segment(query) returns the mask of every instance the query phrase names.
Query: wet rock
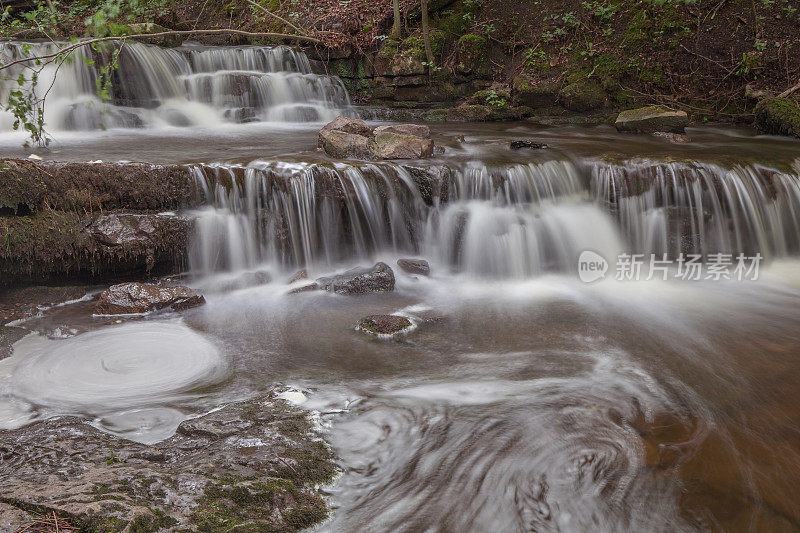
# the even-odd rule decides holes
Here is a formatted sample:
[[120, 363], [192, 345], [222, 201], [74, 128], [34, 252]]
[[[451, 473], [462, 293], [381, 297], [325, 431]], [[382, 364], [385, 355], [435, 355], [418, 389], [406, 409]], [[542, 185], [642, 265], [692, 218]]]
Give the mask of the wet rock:
[[246, 272], [239, 275], [232, 279], [225, 280], [215, 287], [217, 290], [226, 291], [232, 291], [266, 284], [271, 281], [271, 276], [269, 272], [265, 271], [256, 271], [252, 272]]
[[318, 148], [324, 148], [324, 142], [331, 132], [336, 131], [353, 134], [369, 138], [372, 134], [372, 129], [363, 120], [340, 116], [327, 124], [319, 131], [318, 138]]
[[12, 345], [30, 332], [23, 328], [0, 325], [0, 360], [11, 355], [13, 350]]
[[549, 147], [545, 144], [539, 143], [527, 140], [514, 140], [509, 143], [509, 148], [513, 150], [530, 149], [544, 149]]
[[405, 272], [412, 274], [417, 274], [427, 276], [430, 274], [430, 268], [429, 264], [426, 260], [420, 259], [402, 258], [397, 261], [398, 266]]
[[360, 319], [356, 326], [356, 330], [361, 331], [367, 334], [378, 336], [397, 336], [410, 330], [413, 326], [412, 322], [406, 317], [395, 315], [373, 315]]
[[316, 283], [320, 289], [339, 294], [363, 294], [375, 292], [389, 292], [394, 290], [395, 280], [394, 274], [391, 268], [383, 262], [379, 262], [372, 267], [356, 268], [347, 271], [341, 274], [330, 277], [317, 278]]
[[376, 127], [373, 134], [377, 135], [383, 133], [389, 133], [414, 136], [428, 139], [431, 135], [430, 128], [424, 125], [410, 124], [397, 124], [395, 125], [389, 125]]
[[321, 288], [316, 282], [312, 282], [312, 283], [298, 287], [292, 289], [287, 292], [287, 294], [296, 294], [321, 290]]
[[625, 132], [630, 132], [651, 133], [658, 132], [683, 133], [689, 122], [688, 115], [683, 111], [674, 110], [664, 106], [648, 106], [646, 107], [623, 111], [619, 115], [615, 122], [615, 126], [618, 131]]
[[353, 159], [370, 160], [376, 158], [370, 146], [370, 138], [365, 136], [336, 130], [332, 130], [326, 135], [323, 142], [323, 149], [328, 156], [339, 159]]
[[0, 465], [1, 521], [13, 517], [26, 518], [12, 510], [35, 510], [39, 514], [55, 512], [81, 531], [294, 531], [307, 528], [324, 519], [328, 510], [316, 486], [330, 482], [335, 471], [331, 453], [319, 439], [306, 413], [271, 394], [228, 406], [207, 415], [183, 422], [174, 436], [150, 446], [108, 435], [73, 417], [61, 417], [4, 432]]
[[308, 278], [308, 274], [307, 269], [302, 269], [298, 271], [289, 279], [289, 284], [294, 283]]
[[493, 111], [488, 106], [482, 105], [471, 105], [463, 104], [456, 107], [448, 109], [446, 113], [446, 117], [448, 121], [461, 122], [482, 122], [490, 120]]
[[184, 286], [166, 287], [150, 284], [131, 282], [114, 285], [102, 293], [95, 309], [96, 314], [121, 314], [140, 313], [162, 309], [169, 307], [174, 310], [182, 310], [201, 305], [205, 303], [204, 297], [192, 289]]
[[98, 216], [91, 224], [88, 229], [94, 239], [102, 244], [113, 246], [150, 239], [155, 233], [160, 221], [158, 215], [115, 214]]
[[754, 125], [758, 131], [765, 134], [782, 135], [800, 137], [800, 106], [788, 98], [768, 98], [759, 102], [755, 108], [755, 120]]
[[529, 77], [519, 76], [513, 80], [512, 87], [512, 100], [515, 105], [536, 108], [544, 108], [552, 106], [556, 103], [559, 91], [559, 86], [557, 82], [553, 81], [535, 81]]
[[422, 159], [431, 157], [433, 153], [434, 144], [432, 140], [412, 135], [406, 135], [385, 131], [377, 133], [370, 143], [370, 148], [375, 156], [380, 159]]
[[687, 143], [691, 141], [691, 140], [687, 135], [683, 134], [668, 132], [662, 132], [654, 132], [653, 135], [657, 137], [663, 138], [671, 142], [676, 143]]
[[559, 93], [559, 100], [566, 109], [577, 112], [583, 112], [590, 111], [601, 108], [605, 105], [606, 95], [602, 88], [596, 82], [589, 80], [582, 80], [563, 87]]

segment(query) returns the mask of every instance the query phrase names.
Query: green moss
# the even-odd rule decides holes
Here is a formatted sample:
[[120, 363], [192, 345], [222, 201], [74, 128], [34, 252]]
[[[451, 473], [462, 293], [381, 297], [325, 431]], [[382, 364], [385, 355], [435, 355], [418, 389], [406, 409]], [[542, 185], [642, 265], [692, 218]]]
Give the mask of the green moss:
[[380, 58], [385, 59], [392, 59], [398, 54], [399, 50], [399, 44], [396, 40], [386, 39], [380, 49], [378, 54]]
[[606, 95], [602, 88], [595, 81], [584, 79], [572, 83], [562, 88], [559, 94], [559, 99], [564, 107], [572, 111], [581, 112], [589, 111], [603, 107], [605, 103]]
[[456, 67], [457, 71], [463, 74], [485, 75], [489, 73], [488, 56], [488, 41], [483, 37], [473, 34], [468, 34], [461, 37], [457, 44], [457, 63]]
[[756, 105], [755, 112], [755, 119], [754, 126], [762, 133], [800, 137], [800, 106], [788, 98], [769, 98], [761, 101]]

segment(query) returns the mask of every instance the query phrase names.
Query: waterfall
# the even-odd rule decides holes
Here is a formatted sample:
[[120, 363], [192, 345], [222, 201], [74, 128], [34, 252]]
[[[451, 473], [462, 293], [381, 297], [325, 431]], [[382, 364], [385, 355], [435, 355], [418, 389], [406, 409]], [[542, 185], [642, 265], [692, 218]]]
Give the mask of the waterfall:
[[636, 160], [615, 164], [592, 160], [579, 163], [556, 159], [537, 163], [494, 165], [472, 162], [456, 166], [413, 167], [391, 163], [321, 164], [256, 161], [247, 166], [197, 166], [193, 169], [202, 205], [190, 256], [192, 271], [199, 274], [254, 268], [265, 263], [282, 270], [304, 267], [326, 267], [375, 259], [379, 254], [422, 255], [431, 260], [438, 269], [486, 278], [525, 278], [549, 272], [574, 271], [581, 251], [590, 249], [610, 259], [622, 252], [647, 254], [712, 253], [759, 253], [768, 258], [800, 253], [800, 160], [789, 173], [758, 165], [725, 167], [711, 164]]
[[[35, 91], [38, 99], [47, 94], [44, 110], [46, 125], [49, 130], [93, 130], [114, 128], [179, 127], [199, 125], [213, 126], [223, 123], [274, 122], [323, 122], [347, 111], [350, 106], [349, 96], [340, 79], [313, 73], [309, 59], [300, 51], [287, 47], [208, 47], [188, 44], [171, 49], [127, 41], [118, 47], [118, 67], [111, 72], [109, 95], [106, 101], [98, 97], [98, 82], [102, 80], [114, 47], [106, 47], [100, 52], [87, 47], [77, 48], [64, 63], [47, 65], [41, 73]], [[53, 53], [59, 49], [59, 44], [7, 42], [0, 44], [0, 62], [4, 63], [30, 56]], [[30, 77], [29, 62], [12, 66], [0, 82], [0, 101], [6, 102], [10, 91], [17, 89], [20, 74]], [[0, 112], [0, 129], [10, 129], [13, 117], [7, 112]]]

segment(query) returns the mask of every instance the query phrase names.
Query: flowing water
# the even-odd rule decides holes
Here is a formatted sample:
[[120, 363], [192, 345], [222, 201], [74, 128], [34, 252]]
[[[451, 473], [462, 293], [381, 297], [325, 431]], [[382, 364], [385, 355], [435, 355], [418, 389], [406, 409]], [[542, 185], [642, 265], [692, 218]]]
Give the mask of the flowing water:
[[[433, 133], [444, 152], [428, 162], [343, 164], [315, 154], [316, 130], [248, 124], [216, 129], [188, 128], [167, 134], [157, 125], [150, 131], [63, 135], [52, 158], [171, 161], [189, 164], [198, 191], [185, 210], [197, 219], [186, 280], [206, 293], [207, 305], [185, 313], [114, 319], [90, 316], [90, 300], [54, 308], [23, 324], [36, 333], [15, 344], [13, 356], [0, 362], [0, 424], [8, 428], [59, 414], [77, 414], [106, 431], [146, 443], [167, 438], [182, 419], [284, 384], [304, 393], [289, 396], [317, 414], [344, 473], [330, 490], [335, 512], [322, 531], [800, 531], [800, 388], [800, 143], [734, 130], [690, 129], [694, 142], [680, 146], [645, 136], [619, 135], [607, 128], [540, 128], [523, 124], [440, 126]], [[158, 80], [152, 94], [165, 95], [174, 81], [201, 90], [200, 73], [303, 71], [304, 60], [286, 51], [149, 50], [134, 58], [161, 58], [140, 73]], [[685, 254], [762, 256], [757, 281], [660, 279], [616, 280], [613, 261], [621, 253], [650, 255], [673, 261]], [[292, 273], [305, 267], [311, 278], [378, 261], [392, 265], [397, 279], [395, 292], [355, 297], [315, 292], [288, 294]], [[418, 328], [398, 341], [373, 340], [353, 329], [358, 318], [377, 313], [405, 314]], [[604, 280], [581, 282], [577, 258], [588, 249], [612, 262]], [[400, 257], [423, 257], [431, 263], [431, 277], [407, 275], [394, 265]], [[538, 152], [510, 152], [506, 143], [513, 138], [543, 139], [551, 148]], [[223, 98], [204, 103], [222, 121], [230, 105]], [[204, 100], [186, 88], [181, 105]], [[332, 112], [347, 105], [344, 99], [323, 106]], [[451, 140], [460, 130], [468, 134], [465, 143]], [[265, 132], [284, 141], [265, 142]]]

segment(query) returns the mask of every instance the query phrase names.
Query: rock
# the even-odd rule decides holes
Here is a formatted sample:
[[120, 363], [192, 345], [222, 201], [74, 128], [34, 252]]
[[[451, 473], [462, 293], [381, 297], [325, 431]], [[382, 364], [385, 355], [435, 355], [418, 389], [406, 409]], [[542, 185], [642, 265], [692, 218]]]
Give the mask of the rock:
[[337, 131], [354, 134], [366, 137], [372, 136], [372, 130], [364, 121], [343, 116], [339, 116], [329, 123], [324, 126], [318, 133], [318, 148], [324, 148], [324, 141], [331, 131]]
[[323, 520], [328, 512], [319, 486], [330, 482], [336, 470], [331, 453], [321, 440], [307, 413], [270, 393], [245, 402], [230, 404], [208, 414], [182, 422], [173, 436], [150, 446], [104, 433], [76, 417], [60, 417], [3, 432], [2, 457], [0, 464], [0, 531], [14, 531], [25, 524], [6, 529], [5, 519], [27, 519], [24, 515], [13, 516], [12, 509], [35, 510], [37, 514], [66, 516], [76, 530], [101, 532], [210, 531], [291, 531], [305, 529]]
[[377, 135], [383, 133], [391, 133], [403, 135], [409, 135], [428, 139], [431, 135], [430, 128], [424, 125], [410, 124], [399, 124], [395, 125], [389, 125], [376, 127], [373, 134]]
[[302, 269], [293, 274], [292, 276], [289, 280], [290, 285], [291, 284], [308, 278], [308, 274], [307, 269]]
[[755, 108], [755, 119], [754, 124], [756, 128], [760, 133], [777, 135], [783, 135], [800, 137], [800, 106], [788, 98], [768, 98], [759, 102]]
[[252, 272], [245, 272], [233, 278], [224, 280], [218, 283], [214, 287], [214, 289], [225, 292], [228, 291], [232, 291], [266, 284], [271, 281], [271, 276], [269, 272], [265, 271], [254, 271]]
[[360, 319], [355, 328], [357, 330], [367, 334], [381, 337], [388, 336], [396, 336], [407, 332], [413, 327], [413, 323], [406, 317], [395, 315], [373, 315]]
[[747, 84], [745, 87], [745, 97], [751, 100], [763, 100], [761, 99], [772, 97], [772, 94], [768, 90], [760, 89], [756, 88], [753, 84]]
[[602, 88], [596, 82], [589, 80], [580, 80], [562, 88], [559, 94], [559, 100], [566, 109], [577, 112], [585, 112], [601, 108], [605, 105], [606, 95]]
[[122, 244], [148, 240], [156, 233], [156, 229], [160, 222], [157, 215], [115, 214], [98, 216], [90, 225], [88, 229], [96, 241], [109, 246], [117, 246]]
[[389, 292], [394, 290], [395, 280], [394, 274], [391, 268], [383, 262], [379, 262], [372, 267], [360, 268], [354, 268], [336, 276], [319, 278], [316, 282], [320, 289], [339, 294], [362, 294], [376, 292]]
[[683, 134], [668, 132], [663, 132], [659, 131], [653, 133], [654, 136], [666, 139], [674, 143], [687, 143], [691, 141], [691, 140], [687, 135]]
[[397, 54], [392, 60], [389, 71], [392, 76], [418, 76], [426, 73], [425, 67], [420, 59], [410, 54]]
[[313, 283], [308, 284], [298, 287], [292, 289], [287, 292], [287, 294], [296, 294], [321, 290], [321, 287], [315, 282], [311, 282]]
[[509, 143], [509, 148], [513, 150], [528, 149], [544, 149], [549, 147], [546, 144], [533, 142], [528, 140], [514, 140]]
[[630, 132], [651, 133], [658, 132], [683, 133], [689, 122], [688, 115], [683, 111], [674, 110], [664, 106], [655, 105], [631, 110], [622, 111], [616, 120], [615, 126], [618, 131], [625, 132]]
[[488, 106], [463, 104], [456, 107], [448, 109], [446, 113], [446, 117], [448, 121], [463, 122], [483, 122], [489, 120], [492, 114], [492, 110]]
[[370, 147], [370, 138], [365, 136], [336, 130], [332, 130], [326, 135], [323, 144], [323, 149], [328, 156], [339, 159], [353, 159], [370, 160], [376, 158]]
[[559, 90], [559, 86], [557, 82], [546, 80], [537, 82], [527, 77], [519, 76], [513, 79], [512, 88], [512, 100], [515, 105], [536, 108], [543, 108], [553, 106], [557, 101]]
[[455, 68], [457, 73], [465, 75], [485, 75], [489, 73], [488, 56], [488, 41], [483, 37], [473, 34], [466, 34], [459, 38], [456, 47], [456, 54], [457, 60]]
[[413, 274], [418, 274], [426, 276], [430, 275], [430, 268], [429, 264], [426, 260], [420, 259], [401, 258], [397, 262], [398, 266], [405, 272]]
[[370, 148], [375, 157], [382, 159], [420, 159], [432, 157], [434, 144], [432, 140], [411, 135], [406, 135], [384, 131], [376, 134], [374, 138], [370, 141]]
[[169, 307], [174, 310], [181, 310], [205, 304], [205, 298], [192, 289], [184, 286], [166, 287], [150, 284], [130, 282], [111, 286], [102, 293], [95, 309], [96, 314], [121, 314], [140, 313], [162, 309]]
[[0, 360], [11, 355], [13, 350], [12, 345], [30, 332], [26, 329], [17, 327], [0, 325]]

